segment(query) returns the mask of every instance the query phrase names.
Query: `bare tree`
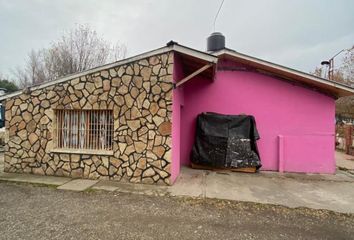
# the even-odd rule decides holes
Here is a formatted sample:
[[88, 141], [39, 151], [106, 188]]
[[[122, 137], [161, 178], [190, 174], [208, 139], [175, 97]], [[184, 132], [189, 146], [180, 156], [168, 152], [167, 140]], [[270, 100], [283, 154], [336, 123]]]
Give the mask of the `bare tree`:
[[71, 30], [63, 35], [59, 40], [51, 44], [50, 48], [45, 48], [38, 51], [33, 50], [29, 53], [26, 64], [23, 68], [17, 68], [15, 71], [15, 75], [21, 87], [26, 87], [30, 85], [41, 83], [46, 81], [50, 81], [63, 76], [93, 68], [125, 57], [127, 51], [125, 45], [117, 43], [113, 44], [99, 37], [96, 32], [86, 25], [79, 25], [76, 29]]
[[[339, 67], [334, 70], [333, 80], [337, 82], [343, 83], [352, 87], [354, 87], [354, 45], [350, 50], [346, 51], [341, 63]], [[349, 118], [354, 118], [354, 96], [345, 97], [339, 98], [336, 102], [336, 112], [337, 116]], [[311, 74], [321, 77], [325, 77], [325, 69], [320, 67], [316, 67], [316, 69]]]

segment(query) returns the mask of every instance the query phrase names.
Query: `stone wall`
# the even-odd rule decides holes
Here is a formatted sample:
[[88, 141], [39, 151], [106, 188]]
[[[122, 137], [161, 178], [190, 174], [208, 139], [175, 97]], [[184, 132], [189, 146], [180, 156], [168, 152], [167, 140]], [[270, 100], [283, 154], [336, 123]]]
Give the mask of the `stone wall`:
[[[170, 184], [171, 151], [172, 141], [171, 137], [173, 52], [170, 52], [116, 67], [100, 71], [67, 81], [35, 90], [25, 92], [6, 101], [6, 127], [5, 172], [20, 172], [46, 175], [67, 176], [80, 178], [101, 179], [125, 179], [131, 182], [156, 183]], [[55, 109], [108, 109], [113, 110], [114, 118], [114, 127], [113, 150], [112, 154], [97, 151], [95, 155], [89, 154], [82, 150], [78, 151], [72, 150], [57, 151], [55, 135], [56, 123]]]

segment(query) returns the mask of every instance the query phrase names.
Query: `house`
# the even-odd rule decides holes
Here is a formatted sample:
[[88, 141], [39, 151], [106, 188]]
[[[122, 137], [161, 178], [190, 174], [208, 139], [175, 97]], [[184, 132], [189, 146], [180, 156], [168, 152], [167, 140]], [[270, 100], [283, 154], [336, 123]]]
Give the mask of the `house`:
[[203, 52], [170, 42], [164, 47], [113, 63], [31, 87], [22, 91], [3, 96], [0, 100], [6, 100], [6, 126], [5, 171], [46, 175], [67, 176], [94, 179], [126, 179], [132, 182], [167, 184], [173, 184], [180, 172], [180, 166], [189, 164], [189, 155], [193, 144], [196, 116], [202, 112], [216, 112], [226, 114], [249, 114], [255, 117], [259, 133], [261, 138], [258, 143], [262, 164], [262, 170], [313, 173], [335, 173], [334, 151], [335, 113], [335, 98], [352, 95], [354, 90], [350, 87], [259, 59], [225, 48], [223, 43], [211, 37], [210, 52]]

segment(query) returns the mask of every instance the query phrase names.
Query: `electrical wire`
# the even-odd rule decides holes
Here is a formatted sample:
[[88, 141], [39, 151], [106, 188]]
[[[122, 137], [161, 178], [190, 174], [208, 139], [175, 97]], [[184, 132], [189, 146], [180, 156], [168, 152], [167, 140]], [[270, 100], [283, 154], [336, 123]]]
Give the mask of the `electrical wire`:
[[222, 0], [221, 4], [220, 5], [218, 10], [214, 19], [213, 25], [214, 33], [215, 31], [215, 26], [217, 18], [222, 7], [225, 0]]

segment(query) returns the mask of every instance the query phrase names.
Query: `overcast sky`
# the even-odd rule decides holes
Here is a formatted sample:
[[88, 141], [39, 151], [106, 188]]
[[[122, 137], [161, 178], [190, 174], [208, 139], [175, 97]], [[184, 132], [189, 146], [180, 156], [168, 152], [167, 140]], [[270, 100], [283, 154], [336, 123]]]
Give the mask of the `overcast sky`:
[[[119, 41], [126, 44], [128, 49], [128, 57], [163, 46], [170, 40], [201, 50], [205, 50], [207, 37], [213, 30], [213, 20], [221, 0], [113, 0], [0, 0], [0, 72], [7, 75], [11, 74], [11, 69], [23, 64], [28, 52], [32, 49], [39, 49], [47, 46], [61, 36], [64, 31], [74, 27], [78, 24], [88, 24], [104, 38], [113, 42]], [[216, 30], [222, 32], [226, 37], [226, 46], [237, 51], [307, 72], [314, 69], [321, 61], [329, 58], [341, 49], [351, 47], [354, 43], [354, 0], [348, 0], [243, 0], [225, 0], [216, 25]]]

